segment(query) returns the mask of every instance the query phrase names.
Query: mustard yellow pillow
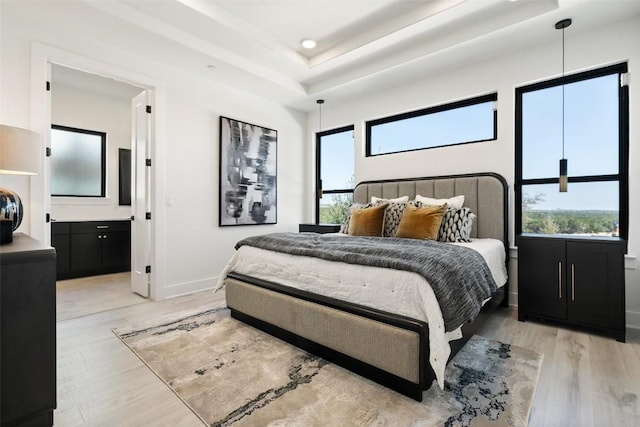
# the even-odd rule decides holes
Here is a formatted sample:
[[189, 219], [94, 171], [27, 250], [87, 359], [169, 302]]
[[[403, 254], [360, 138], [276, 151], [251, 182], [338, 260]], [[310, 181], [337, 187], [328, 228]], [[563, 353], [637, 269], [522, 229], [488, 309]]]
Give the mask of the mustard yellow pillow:
[[356, 209], [351, 212], [351, 216], [349, 224], [348, 234], [356, 236], [382, 236], [385, 212], [387, 204], [383, 204], [378, 206], [360, 209]]
[[447, 208], [446, 204], [439, 206], [430, 206], [418, 208], [409, 203], [405, 209], [396, 233], [396, 237], [403, 238], [421, 239], [428, 240], [437, 240], [439, 230], [443, 216]]

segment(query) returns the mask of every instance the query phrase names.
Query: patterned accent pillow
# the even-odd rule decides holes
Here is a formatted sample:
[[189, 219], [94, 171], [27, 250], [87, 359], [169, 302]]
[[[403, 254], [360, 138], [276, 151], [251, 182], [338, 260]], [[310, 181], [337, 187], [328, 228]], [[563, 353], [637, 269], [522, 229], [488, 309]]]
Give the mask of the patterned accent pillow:
[[460, 209], [449, 207], [443, 216], [441, 225], [438, 234], [438, 241], [445, 242], [470, 242], [470, 236], [472, 228], [476, 215], [472, 213], [470, 209], [465, 207]]
[[339, 232], [343, 234], [348, 234], [350, 220], [352, 211], [356, 209], [363, 209], [368, 208], [373, 206], [374, 205], [370, 203], [364, 204], [358, 203], [354, 203], [348, 208], [346, 217], [344, 221], [341, 225], [340, 231]]
[[398, 203], [383, 199], [380, 199], [372, 205], [378, 206], [381, 204], [388, 204], [385, 212], [383, 233], [383, 237], [393, 237], [395, 236], [406, 206], [407, 206], [407, 202], [402, 202]]

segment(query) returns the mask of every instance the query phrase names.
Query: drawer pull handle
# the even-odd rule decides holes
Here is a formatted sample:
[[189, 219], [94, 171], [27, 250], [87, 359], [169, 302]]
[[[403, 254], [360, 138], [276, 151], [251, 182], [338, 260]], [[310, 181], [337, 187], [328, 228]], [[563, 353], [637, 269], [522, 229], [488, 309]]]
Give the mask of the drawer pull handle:
[[98, 229], [107, 229], [110, 227], [107, 225], [99, 225], [95, 227]]
[[562, 299], [562, 264], [560, 261], [558, 264], [558, 287], [559, 299]]
[[574, 264], [572, 264], [571, 267], [571, 278], [572, 296], [572, 301], [575, 301], [575, 271]]

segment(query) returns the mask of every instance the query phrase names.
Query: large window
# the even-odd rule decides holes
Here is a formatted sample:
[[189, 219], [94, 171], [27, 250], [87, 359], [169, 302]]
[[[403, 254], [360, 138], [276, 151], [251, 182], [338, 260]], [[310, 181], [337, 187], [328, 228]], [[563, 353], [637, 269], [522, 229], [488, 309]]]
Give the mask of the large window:
[[497, 116], [495, 106], [497, 99], [496, 93], [474, 98], [375, 120], [366, 123], [366, 156], [372, 156], [475, 142], [495, 140], [497, 136]]
[[105, 169], [106, 133], [61, 126], [52, 125], [51, 138], [51, 196], [98, 197], [105, 197]]
[[316, 134], [316, 217], [316, 224], [337, 224], [342, 223], [353, 200], [353, 190], [355, 186], [354, 169], [354, 145], [353, 126], [321, 132]]
[[[627, 155], [628, 151], [628, 88], [623, 81], [627, 68], [626, 63], [517, 88], [516, 94], [516, 231], [524, 233], [627, 237], [628, 213]], [[568, 192], [559, 192], [559, 160], [564, 157], [568, 162]], [[563, 107], [563, 85], [564, 89], [564, 112]]]

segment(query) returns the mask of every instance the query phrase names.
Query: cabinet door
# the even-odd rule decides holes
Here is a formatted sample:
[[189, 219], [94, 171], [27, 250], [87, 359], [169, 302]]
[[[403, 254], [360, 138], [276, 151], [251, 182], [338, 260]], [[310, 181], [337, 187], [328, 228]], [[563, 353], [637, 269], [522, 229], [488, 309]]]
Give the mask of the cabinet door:
[[566, 319], [566, 284], [564, 279], [565, 269], [565, 241], [560, 241], [532, 238], [528, 239], [522, 238], [518, 244], [518, 298], [519, 310], [523, 314], [560, 319]]
[[94, 233], [71, 234], [71, 269], [75, 272], [86, 272], [90, 274], [97, 272], [99, 273], [102, 268], [102, 237], [104, 233], [98, 232]]
[[106, 272], [126, 271], [130, 270], [131, 256], [130, 250], [131, 246], [130, 241], [130, 232], [122, 231], [112, 231], [103, 235], [106, 236], [102, 239], [103, 247], [103, 267]]
[[57, 267], [56, 272], [57, 278], [65, 278], [70, 272], [71, 259], [70, 254], [70, 234], [64, 235], [51, 235], [51, 245], [56, 249], [56, 253]]
[[568, 319], [573, 322], [607, 328], [619, 329], [624, 328], [622, 313], [624, 309], [623, 305], [623, 298], [624, 250], [622, 245], [593, 242], [567, 242], [568, 286]]

